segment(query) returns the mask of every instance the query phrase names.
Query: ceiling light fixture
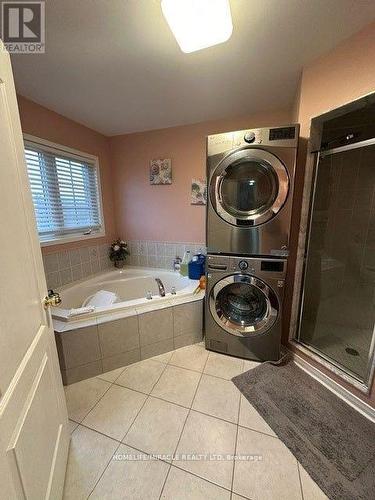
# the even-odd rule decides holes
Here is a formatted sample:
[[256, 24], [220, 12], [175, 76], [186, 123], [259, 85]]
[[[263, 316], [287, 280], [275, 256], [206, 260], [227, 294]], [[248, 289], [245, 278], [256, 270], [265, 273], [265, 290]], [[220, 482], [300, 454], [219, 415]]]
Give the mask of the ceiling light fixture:
[[161, 5], [163, 14], [182, 51], [186, 53], [190, 53], [196, 51], [227, 41], [231, 36], [233, 29], [229, 0], [162, 0]]

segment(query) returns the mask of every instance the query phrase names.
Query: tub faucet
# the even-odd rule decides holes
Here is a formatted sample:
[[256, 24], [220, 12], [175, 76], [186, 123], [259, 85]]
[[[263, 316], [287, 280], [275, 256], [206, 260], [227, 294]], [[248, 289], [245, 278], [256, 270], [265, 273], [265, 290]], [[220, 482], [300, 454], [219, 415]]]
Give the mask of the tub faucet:
[[155, 278], [155, 280], [157, 284], [159, 291], [159, 295], [162, 297], [166, 296], [165, 295], [165, 289], [163, 284], [160, 278]]

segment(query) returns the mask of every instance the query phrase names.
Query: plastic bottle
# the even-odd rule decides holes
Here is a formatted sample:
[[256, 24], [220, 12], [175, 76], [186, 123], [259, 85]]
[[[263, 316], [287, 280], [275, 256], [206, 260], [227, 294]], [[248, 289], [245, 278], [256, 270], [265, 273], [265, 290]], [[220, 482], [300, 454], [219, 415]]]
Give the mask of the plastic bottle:
[[191, 254], [190, 250], [186, 250], [184, 254], [180, 267], [180, 274], [183, 276], [188, 276], [188, 266], [191, 259]]
[[195, 280], [199, 280], [202, 275], [204, 275], [205, 271], [205, 257], [201, 254], [200, 254], [193, 256], [193, 257], [188, 266], [189, 273], [189, 278]]

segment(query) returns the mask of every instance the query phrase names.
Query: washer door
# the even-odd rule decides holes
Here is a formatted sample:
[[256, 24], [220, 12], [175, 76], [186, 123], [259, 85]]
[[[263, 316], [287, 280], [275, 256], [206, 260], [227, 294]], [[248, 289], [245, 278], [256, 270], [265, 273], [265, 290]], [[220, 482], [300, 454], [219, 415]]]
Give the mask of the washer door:
[[275, 322], [277, 318], [279, 310], [279, 303], [275, 293], [262, 281], [252, 276], [237, 274], [225, 278], [221, 280], [212, 288], [209, 299], [209, 305], [211, 313], [218, 325], [231, 334], [243, 337], [248, 337], [265, 333]]
[[283, 163], [274, 155], [262, 149], [248, 148], [232, 153], [225, 157], [215, 170], [210, 181], [210, 192], [211, 202], [218, 215], [223, 219], [233, 225], [243, 227], [250, 227], [265, 223], [275, 216], [280, 210], [287, 199], [289, 188], [289, 176]]

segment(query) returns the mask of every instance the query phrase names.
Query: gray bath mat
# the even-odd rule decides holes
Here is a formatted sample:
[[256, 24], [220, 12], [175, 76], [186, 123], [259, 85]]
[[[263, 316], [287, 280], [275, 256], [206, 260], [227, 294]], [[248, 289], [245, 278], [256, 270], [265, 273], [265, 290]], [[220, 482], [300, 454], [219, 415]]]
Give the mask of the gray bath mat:
[[290, 362], [279, 366], [265, 363], [232, 379], [234, 383], [290, 450], [314, 480], [330, 499], [345, 500], [361, 499], [366, 500], [375, 499], [375, 425], [336, 396], [294, 364]]

